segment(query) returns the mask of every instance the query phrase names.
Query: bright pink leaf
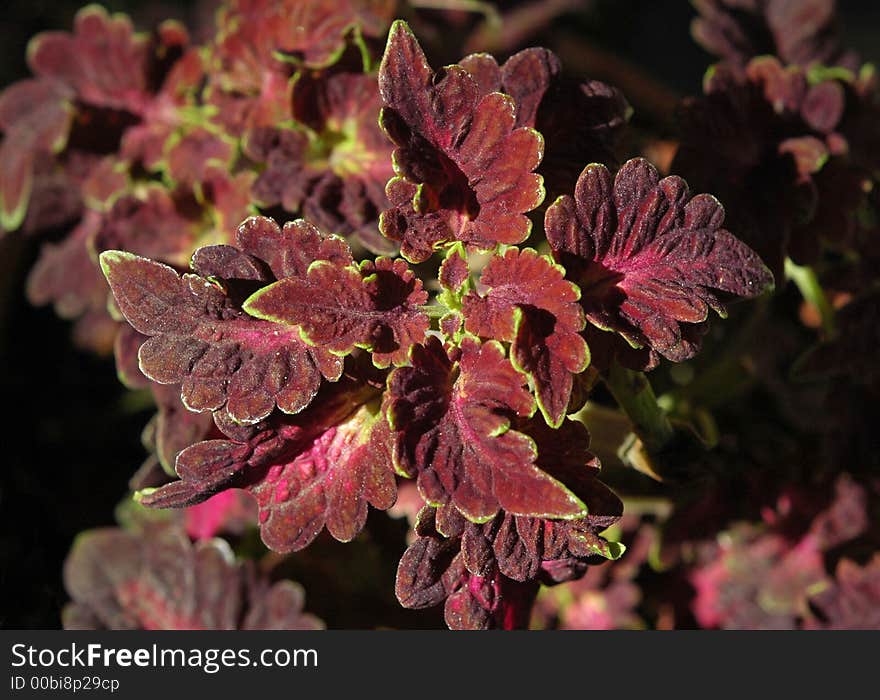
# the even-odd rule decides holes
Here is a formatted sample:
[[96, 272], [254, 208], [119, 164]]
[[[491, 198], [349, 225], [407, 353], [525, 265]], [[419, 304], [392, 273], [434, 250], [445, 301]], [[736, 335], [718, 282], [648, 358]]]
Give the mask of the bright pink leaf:
[[255, 522], [257, 517], [256, 504], [245, 492], [235, 489], [231, 489], [217, 494], [203, 502], [189, 507], [184, 510], [184, 521], [187, 534], [195, 540], [208, 539], [227, 532], [240, 532], [249, 524]]

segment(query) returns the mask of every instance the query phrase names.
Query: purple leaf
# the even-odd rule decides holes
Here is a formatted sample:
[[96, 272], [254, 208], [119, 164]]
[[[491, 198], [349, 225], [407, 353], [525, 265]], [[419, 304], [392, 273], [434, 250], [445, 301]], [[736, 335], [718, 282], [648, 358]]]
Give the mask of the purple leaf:
[[312, 263], [304, 275], [285, 278], [257, 292], [245, 302], [244, 309], [253, 316], [277, 323], [298, 326], [302, 337], [307, 343], [340, 356], [348, 355], [357, 347], [371, 350], [376, 367], [386, 367], [390, 364], [400, 365], [406, 362], [409, 350], [416, 343], [422, 342], [429, 327], [429, 319], [420, 307], [427, 302], [427, 293], [404, 261], [380, 257], [375, 262], [365, 261], [357, 266], [328, 261]]
[[[102, 254], [101, 263], [120, 310], [135, 329], [151, 338], [142, 345], [139, 355], [141, 370], [150, 378], [162, 384], [182, 383], [181, 396], [189, 410], [202, 411], [224, 408], [234, 420], [245, 423], [255, 423], [269, 414], [276, 405], [284, 411], [294, 413], [307, 406], [317, 391], [322, 376], [335, 381], [341, 371], [341, 362], [318, 349], [312, 350], [301, 341], [295, 329], [252, 318], [243, 312], [219, 283], [193, 273], [180, 276], [170, 267], [121, 251], [109, 251]], [[209, 257], [208, 251], [196, 256], [196, 272], [201, 272], [197, 264]], [[209, 270], [213, 279], [219, 270]]]
[[423, 262], [438, 248], [455, 241], [464, 241], [469, 248], [487, 250], [499, 243], [519, 243], [527, 238], [532, 227], [525, 213], [537, 207], [545, 197], [541, 177], [532, 172], [540, 162], [544, 146], [540, 134], [529, 128], [515, 128], [516, 112], [513, 99], [496, 91], [482, 96], [477, 82], [461, 66], [449, 66], [439, 75], [432, 70], [414, 36], [403, 21], [393, 24], [379, 73], [379, 88], [386, 106], [381, 117], [383, 127], [397, 146], [394, 154], [395, 176], [385, 189], [393, 208], [383, 213], [379, 223], [384, 236], [401, 243], [401, 252], [410, 262]]
[[565, 270], [531, 249], [520, 250], [511, 248], [502, 255], [493, 257], [482, 271], [480, 283], [488, 289], [482, 296], [471, 292], [463, 298], [463, 308], [466, 330], [478, 336], [512, 343], [511, 358], [515, 366], [526, 374], [534, 385], [539, 406], [549, 425], [558, 426], [564, 418], [572, 392], [573, 376], [585, 370], [589, 362], [589, 350], [580, 334], [585, 324], [583, 313], [578, 303], [580, 292], [576, 285], [565, 280]]
[[526, 435], [510, 428], [512, 418], [532, 415], [536, 404], [523, 383], [523, 378], [505, 357], [502, 345], [493, 341], [482, 344], [467, 336], [462, 342], [460, 359], [448, 356], [436, 337], [414, 347], [411, 356], [412, 367], [394, 369], [388, 384], [388, 414], [395, 440], [395, 460], [397, 468], [408, 477], [418, 476], [419, 489], [427, 502], [438, 505], [450, 503], [470, 520], [481, 522], [491, 519], [501, 508], [520, 515], [572, 518], [584, 515], [584, 505], [572, 492], [537, 466], [535, 443]]
[[804, 65], [816, 63], [828, 65], [841, 65], [855, 69], [859, 64], [858, 58], [853, 52], [842, 49], [834, 0], [697, 0], [694, 4], [700, 16], [693, 20], [692, 35], [706, 50], [736, 65], [743, 66], [753, 57], [774, 53], [785, 62]]
[[756, 297], [772, 284], [773, 277], [755, 253], [722, 227], [725, 212], [718, 201], [710, 195], [691, 196], [685, 182], [674, 175], [661, 180], [655, 168], [642, 158], [627, 161], [614, 179], [604, 165], [587, 165], [578, 181], [574, 197], [561, 197], [547, 210], [545, 229], [555, 258], [566, 267], [568, 277], [581, 286], [581, 302], [588, 320], [597, 327], [617, 331], [634, 347], [648, 347], [653, 352], [678, 362], [694, 356], [699, 344], [692, 329], [706, 323], [709, 307], [724, 316], [724, 297]]
[[191, 543], [179, 527], [153, 525], [138, 533], [115, 528], [88, 531], [78, 537], [65, 563], [64, 572], [65, 587], [73, 600], [65, 609], [62, 616], [65, 629], [221, 630], [226, 629], [317, 629], [323, 626], [318, 619], [302, 611], [304, 599], [301, 588], [288, 580], [271, 585], [248, 568], [236, 562], [227, 542], [216, 539]]
[[281, 552], [297, 551], [309, 545], [324, 527], [339, 541], [350, 541], [359, 533], [366, 521], [368, 503], [379, 509], [388, 509], [395, 501], [396, 489], [392, 466], [390, 437], [384, 417], [366, 402], [376, 399], [376, 390], [343, 382], [329, 386], [310, 407], [295, 417], [276, 417], [249, 429], [236, 428], [233, 440], [211, 440], [197, 444], [183, 451], [177, 459], [176, 470], [181, 479], [143, 496], [142, 503], [152, 507], [180, 507], [196, 504], [227, 488], [243, 488], [255, 497], [259, 506], [259, 523], [263, 540], [271, 549]]
[[13, 84], [0, 94], [0, 128], [5, 133], [0, 149], [0, 229], [15, 230], [22, 222], [26, 214], [33, 184], [35, 161], [40, 154], [59, 152], [65, 146], [71, 119], [72, 108], [69, 102], [70, 92], [60, 85], [51, 81], [39, 79], [29, 79]]

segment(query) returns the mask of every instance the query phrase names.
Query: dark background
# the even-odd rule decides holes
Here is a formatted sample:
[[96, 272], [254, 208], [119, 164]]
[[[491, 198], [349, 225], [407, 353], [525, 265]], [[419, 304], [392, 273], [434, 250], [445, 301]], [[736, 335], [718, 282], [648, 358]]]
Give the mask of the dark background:
[[[69, 324], [57, 318], [51, 308], [32, 308], [23, 297], [26, 275], [38, 254], [39, 242], [14, 233], [0, 240], [0, 537], [0, 628], [57, 628], [60, 624], [59, 612], [66, 599], [61, 580], [62, 563], [76, 534], [84, 529], [113, 524], [113, 509], [126, 493], [128, 479], [145, 455], [138, 437], [151, 411], [133, 406], [116, 378], [111, 359], [97, 358], [76, 349], [70, 342]], [[582, 17], [566, 19], [532, 41], [554, 45], [559, 36], [575, 37], [587, 49], [583, 57], [575, 51], [576, 71], [612, 55], [624, 60], [611, 68], [621, 80], [638, 74], [651, 78], [661, 99], [699, 92], [702, 76], [712, 59], [689, 38], [689, 21], [695, 13], [685, 0], [644, 1], [606, 0], [594, 2]], [[24, 52], [29, 37], [48, 28], [68, 30], [81, 3], [69, 0], [17, 0], [4, 3], [0, 20], [0, 88], [28, 74]], [[839, 3], [847, 43], [869, 60], [880, 62], [880, 3], [845, 0]], [[164, 18], [176, 17], [191, 26], [211, 27], [212, 6], [204, 2], [128, 2], [104, 2], [108, 9], [130, 13], [141, 30]], [[331, 627], [367, 625], [378, 617], [362, 610], [362, 618], [343, 617], [354, 612], [347, 606], [338, 607], [338, 617], [304, 582], [312, 600]], [[420, 619], [402, 611], [383, 623], [408, 626]], [[390, 592], [394, 582], [374, 582]]]

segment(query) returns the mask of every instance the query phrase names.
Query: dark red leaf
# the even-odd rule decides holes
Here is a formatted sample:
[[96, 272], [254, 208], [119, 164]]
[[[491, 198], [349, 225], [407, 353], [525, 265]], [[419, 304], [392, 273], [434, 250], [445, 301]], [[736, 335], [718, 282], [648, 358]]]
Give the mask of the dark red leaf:
[[177, 384], [165, 385], [150, 381], [150, 388], [157, 406], [157, 411], [151, 430], [154, 450], [161, 465], [167, 474], [173, 475], [176, 458], [181, 451], [202, 440], [206, 439], [214, 428], [210, 413], [196, 413], [188, 410], [181, 400], [181, 386]]
[[214, 494], [229, 488], [244, 488], [255, 497], [259, 506], [259, 520], [263, 541], [273, 550], [283, 552], [295, 551], [307, 547], [325, 526], [336, 539], [349, 542], [360, 532], [367, 518], [367, 503], [385, 510], [395, 503], [396, 491], [392, 465], [390, 436], [384, 416], [367, 403], [376, 398], [376, 390], [344, 382], [328, 387], [310, 407], [295, 417], [277, 417], [248, 430], [234, 429], [235, 439], [206, 441], [184, 450], [177, 459], [176, 469], [181, 480], [142, 496], [142, 503], [152, 507], [180, 507], [200, 503]]
[[389, 208], [384, 188], [393, 171], [391, 165], [391, 144], [377, 124], [381, 103], [375, 76], [346, 72], [332, 72], [318, 75], [304, 74], [297, 75], [293, 93], [295, 128], [267, 126], [252, 129], [245, 134], [244, 149], [250, 159], [266, 165], [254, 184], [254, 195], [264, 207], [280, 205], [289, 212], [300, 213], [323, 229], [358, 239], [368, 249], [377, 253], [394, 252], [394, 245], [377, 233], [379, 211]]
[[464, 580], [458, 589], [447, 598], [444, 609], [444, 619], [451, 630], [482, 630], [493, 629], [508, 630], [523, 629], [527, 627], [530, 613], [538, 588], [537, 582], [519, 583], [497, 574], [490, 577], [483, 577], [470, 574], [465, 576]]
[[407, 549], [401, 558], [397, 571], [395, 587], [395, 594], [400, 602], [405, 608], [418, 609], [433, 607], [442, 603], [454, 590], [465, 570], [459, 554], [459, 543], [453, 539], [448, 539], [438, 535], [433, 529], [434, 508], [421, 511], [419, 519], [431, 521], [430, 528], [435, 537], [424, 531], [427, 526], [423, 521], [421, 525], [422, 532]]
[[0, 149], [0, 227], [4, 230], [15, 230], [21, 224], [26, 214], [33, 183], [35, 160], [40, 154], [59, 152], [66, 145], [72, 110], [69, 100], [71, 93], [64, 86], [48, 80], [30, 79], [13, 84], [0, 94], [0, 129], [5, 133]]
[[571, 395], [574, 375], [584, 371], [589, 363], [589, 351], [581, 335], [585, 322], [579, 303], [580, 292], [576, 285], [565, 280], [565, 270], [531, 249], [522, 250], [511, 248], [502, 255], [493, 257], [482, 271], [480, 282], [487, 290], [482, 296], [471, 292], [463, 298], [463, 308], [466, 330], [480, 337], [512, 342], [511, 357], [515, 367], [525, 373], [533, 384], [541, 411], [550, 425], [558, 426], [564, 419]]
[[725, 315], [723, 297], [755, 297], [772, 284], [773, 277], [755, 253], [722, 227], [725, 212], [718, 201], [710, 195], [691, 196], [685, 182], [676, 176], [660, 179], [656, 169], [643, 159], [632, 159], [622, 166], [614, 181], [606, 167], [594, 163], [583, 170], [573, 197], [563, 196], [548, 209], [545, 222], [546, 233], [555, 257], [581, 287], [581, 301], [588, 320], [597, 327], [617, 331], [634, 347], [645, 347], [676, 362], [694, 356], [699, 342], [688, 329], [707, 321], [709, 307]]
[[239, 248], [267, 264], [276, 278], [298, 277], [306, 275], [309, 267], [314, 261], [323, 260], [339, 266], [352, 265], [353, 261], [350, 250], [345, 241], [336, 236], [325, 234], [306, 221], [300, 220], [285, 223], [282, 228], [271, 218], [255, 216], [248, 219], [241, 224], [236, 235], [236, 241]]
[[[619, 519], [622, 508], [619, 500], [593, 478], [596, 470], [580, 466], [585, 475], [580, 480], [582, 486], [592, 480], [593, 486], [580, 491], [589, 497], [589, 507], [596, 512], [581, 520], [554, 521], [512, 516], [504, 512], [485, 524], [468, 522], [452, 508], [422, 508], [415, 525], [417, 537], [404, 554], [398, 569], [396, 591], [398, 598], [405, 607], [431, 607], [445, 600], [445, 618], [451, 629], [512, 629], [526, 627], [540, 576], [544, 578], [544, 568], [560, 563], [582, 576], [587, 564], [603, 557], [616, 558], [623, 548], [607, 542], [596, 533]], [[571, 564], [575, 560], [584, 564], [580, 567]]]
[[449, 251], [446, 257], [440, 267], [438, 274], [438, 280], [443, 288], [454, 294], [460, 294], [469, 278], [470, 273], [465, 252], [461, 246], [453, 246]]
[[486, 576], [496, 568], [505, 576], [516, 581], [524, 582], [544, 577], [543, 570], [551, 562], [579, 562], [581, 573], [586, 565], [602, 559], [617, 559], [624, 550], [619, 544], [608, 542], [598, 534], [618, 522], [623, 511], [622, 502], [598, 479], [599, 461], [588, 451], [589, 435], [582, 424], [567, 420], [557, 429], [551, 429], [541, 421], [529, 420], [516, 425], [534, 439], [538, 448], [538, 466], [568, 486], [585, 505], [588, 514], [580, 518], [569, 520], [555, 520], [517, 516], [502, 512], [486, 524], [468, 523], [451, 509], [442, 508], [437, 517], [437, 527], [447, 537], [460, 536], [464, 564], [473, 575]]
[[405, 364], [410, 347], [423, 340], [429, 327], [429, 319], [420, 307], [427, 302], [427, 294], [405, 261], [379, 257], [375, 262], [365, 261], [357, 266], [328, 261], [319, 261], [310, 265], [305, 275], [285, 278], [255, 293], [245, 304], [244, 309], [253, 316], [277, 323], [298, 326], [303, 339], [308, 343], [341, 356], [349, 354], [357, 347], [372, 350], [374, 363], [379, 367]]
[[[154, 381], [166, 384], [182, 383], [181, 396], [189, 409], [199, 411], [225, 409], [236, 421], [253, 423], [268, 415], [277, 404], [284, 411], [293, 413], [305, 407], [316, 393], [322, 376], [335, 381], [341, 371], [341, 361], [318, 349], [309, 349], [300, 339], [295, 329], [252, 318], [243, 312], [219, 282], [208, 280], [225, 270], [209, 269], [210, 247], [195, 257], [195, 271], [207, 275], [187, 274], [182, 277], [167, 266], [122, 251], [108, 251], [101, 255], [102, 265], [120, 309], [134, 328], [151, 337], [140, 349], [140, 365], [143, 372]], [[271, 281], [271, 273], [262, 279], [252, 269], [246, 279], [265, 282]], [[233, 266], [226, 272], [229, 277], [240, 273]], [[218, 247], [218, 254], [225, 250], [237, 251], [228, 247]]]
[[553, 52], [543, 48], [529, 48], [515, 54], [508, 59], [503, 66], [499, 66], [492, 55], [484, 53], [471, 55], [458, 62], [478, 83], [481, 93], [502, 92], [512, 97], [516, 105], [516, 127], [535, 127], [539, 107], [551, 86], [561, 73], [561, 62]]
[[629, 120], [632, 110], [620, 90], [599, 81], [580, 82], [564, 77], [561, 62], [553, 52], [543, 48], [529, 48], [514, 54], [501, 66], [488, 54], [475, 54], [458, 62], [479, 84], [481, 95], [496, 91], [510, 95], [516, 103], [516, 127], [535, 127], [544, 138], [545, 150], [542, 163], [538, 170], [551, 197], [571, 191], [584, 163], [599, 162], [610, 164], [618, 162], [612, 150], [622, 128]]
[[431, 338], [425, 346], [415, 345], [411, 356], [412, 367], [397, 368], [389, 378], [388, 413], [395, 440], [396, 467], [407, 476], [417, 476], [420, 491], [427, 502], [437, 505], [450, 503], [469, 519], [478, 522], [489, 520], [502, 508], [515, 514], [543, 517], [575, 518], [584, 514], [584, 505], [572, 492], [537, 466], [535, 444], [526, 434], [510, 429], [512, 418], [532, 415], [535, 408], [534, 400], [524, 385], [522, 377], [505, 357], [502, 346], [494, 340], [481, 345], [470, 337], [462, 340], [460, 361], [449, 358], [437, 338]]
[[477, 82], [461, 66], [449, 66], [439, 75], [432, 70], [414, 36], [403, 21], [393, 24], [379, 73], [379, 87], [386, 106], [382, 113], [382, 125], [398, 147], [394, 153], [395, 176], [385, 189], [393, 208], [383, 213], [379, 224], [384, 235], [401, 243], [401, 253], [412, 262], [424, 261], [439, 247], [458, 240], [475, 249], [490, 249], [498, 243], [520, 243], [528, 237], [532, 225], [524, 214], [540, 205], [544, 195], [541, 177], [532, 172], [539, 165], [544, 147], [540, 134], [530, 128], [515, 128], [516, 112], [513, 99], [496, 91], [482, 96]]
[[753, 57], [774, 53], [785, 62], [806, 65], [817, 63], [858, 68], [859, 61], [855, 53], [842, 49], [834, 0], [696, 0], [693, 4], [701, 15], [693, 20], [692, 35], [706, 50], [736, 65], [743, 66]]
[[487, 576], [475, 576], [465, 568], [458, 539], [447, 539], [437, 531], [435, 524], [435, 508], [426, 508], [420, 513], [416, 528], [418, 536], [405, 552], [398, 567], [395, 590], [398, 599], [405, 608], [433, 607], [445, 602], [445, 619], [450, 629], [510, 629], [525, 628], [537, 588], [537, 582], [520, 583], [512, 581], [494, 570]]

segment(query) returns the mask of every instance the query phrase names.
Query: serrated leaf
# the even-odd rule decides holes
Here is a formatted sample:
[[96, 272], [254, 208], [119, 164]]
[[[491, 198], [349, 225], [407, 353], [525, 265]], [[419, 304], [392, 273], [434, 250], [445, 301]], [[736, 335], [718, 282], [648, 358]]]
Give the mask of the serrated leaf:
[[466, 286], [470, 273], [465, 252], [461, 245], [451, 246], [440, 267], [437, 278], [444, 290], [455, 299], [462, 294], [467, 291]]
[[128, 17], [120, 14], [110, 15], [102, 7], [91, 5], [80, 10], [76, 15], [73, 35], [66, 32], [45, 32], [33, 38], [28, 47], [28, 62], [35, 74], [53, 79], [73, 89], [80, 100], [92, 105], [138, 113], [142, 112], [148, 99], [148, 63], [150, 59], [150, 46], [148, 34], [136, 34]]
[[248, 568], [236, 562], [227, 542], [215, 539], [192, 543], [177, 526], [149, 525], [141, 532], [129, 532], [115, 527], [89, 531], [77, 538], [64, 566], [65, 587], [73, 600], [64, 610], [62, 617], [65, 629], [221, 630], [226, 629], [315, 629], [323, 626], [318, 619], [302, 612], [304, 599], [301, 588], [288, 580], [271, 585]]
[[325, 234], [311, 224], [301, 219], [285, 223], [282, 229], [272, 218], [253, 216], [243, 222], [239, 228], [236, 239], [238, 247], [268, 264], [274, 275], [278, 279], [305, 275], [311, 263], [317, 260], [325, 260], [337, 265], [349, 265], [353, 263], [351, 252], [345, 241], [337, 236]]
[[412, 367], [397, 368], [388, 379], [388, 413], [395, 440], [395, 464], [400, 471], [410, 477], [417, 476], [419, 488], [426, 501], [435, 504], [450, 503], [466, 517], [477, 522], [489, 520], [501, 508], [516, 514], [552, 517], [573, 518], [584, 514], [584, 504], [561, 483], [536, 466], [536, 445], [526, 434], [510, 429], [512, 418], [532, 415], [535, 404], [520, 375], [505, 357], [501, 345], [493, 341], [482, 344], [471, 338], [463, 339], [460, 360], [451, 359], [436, 338], [430, 338], [427, 344], [414, 346], [411, 356]]
[[385, 510], [395, 503], [396, 490], [391, 459], [389, 431], [383, 416], [365, 403], [375, 397], [375, 390], [344, 383], [330, 387], [306, 410], [294, 417], [277, 417], [236, 435], [233, 440], [210, 440], [190, 447], [179, 455], [175, 469], [182, 479], [143, 496], [142, 503], [154, 507], [182, 507], [202, 502], [213, 494], [229, 488], [243, 488], [255, 497], [258, 504], [261, 535], [267, 546], [278, 552], [296, 551], [309, 545], [324, 527], [339, 541], [351, 541], [365, 525], [368, 503]]
[[382, 103], [375, 74], [336, 72], [312, 78], [305, 74], [298, 74], [294, 89], [294, 118], [310, 128], [309, 145], [304, 165], [294, 176], [304, 181], [302, 211], [305, 217], [323, 229], [334, 231], [348, 238], [353, 237], [375, 254], [390, 254], [396, 251], [395, 244], [378, 233], [379, 213], [390, 207], [385, 192], [385, 184], [394, 175], [391, 158], [392, 145], [378, 124]]
[[718, 201], [709, 195], [691, 196], [685, 181], [672, 175], [661, 180], [655, 168], [642, 158], [627, 161], [613, 180], [607, 168], [598, 164], [587, 165], [578, 181], [574, 197], [562, 196], [546, 211], [545, 228], [555, 258], [565, 266], [569, 278], [581, 286], [581, 302], [588, 320], [597, 327], [617, 331], [633, 346], [650, 348], [651, 352], [679, 362], [693, 356], [700, 345], [691, 329], [707, 322], [709, 307], [724, 316], [726, 297], [754, 298], [772, 284], [773, 276], [755, 253], [722, 227], [725, 212]]
[[539, 466], [568, 486], [585, 505], [587, 514], [578, 519], [558, 520], [518, 516], [503, 512], [487, 523], [469, 523], [448, 507], [441, 508], [437, 516], [437, 527], [447, 537], [460, 536], [463, 562], [473, 575], [488, 576], [496, 569], [513, 581], [526, 582], [543, 576], [543, 570], [555, 562], [580, 562], [582, 569], [598, 560], [617, 558], [623, 552], [619, 546], [604, 539], [599, 533], [618, 522], [623, 512], [622, 502], [598, 479], [599, 461], [588, 451], [589, 435], [582, 424], [567, 420], [557, 429], [551, 429], [542, 421], [534, 419], [518, 423], [517, 427], [531, 436], [538, 446]]
[[481, 337], [511, 342], [511, 357], [516, 367], [527, 374], [534, 386], [540, 408], [549, 425], [558, 426], [564, 418], [572, 392], [573, 376], [585, 370], [589, 362], [589, 349], [580, 334], [586, 323], [579, 304], [580, 292], [576, 285], [564, 279], [565, 271], [531, 249], [522, 250], [511, 248], [502, 255], [493, 257], [482, 271], [480, 282], [487, 290], [481, 295], [471, 292], [462, 300], [466, 331]]
[[309, 343], [341, 356], [348, 355], [357, 347], [370, 349], [377, 367], [405, 364], [410, 347], [423, 340], [429, 327], [429, 319], [420, 307], [426, 303], [428, 297], [420, 281], [403, 261], [379, 257], [375, 262], [365, 261], [358, 266], [322, 261], [311, 264], [305, 275], [285, 278], [257, 292], [245, 302], [244, 309], [253, 316], [282, 324], [298, 326], [304, 339]]
[[[465, 565], [469, 555], [463, 551], [461, 537], [446, 537], [436, 529], [442, 512], [428, 506], [420, 512], [416, 527], [417, 536], [401, 558], [397, 573], [395, 592], [402, 605], [409, 608], [425, 608], [444, 603], [444, 615], [447, 625], [452, 629], [519, 629], [526, 628], [538, 585], [537, 580], [515, 581], [501, 573], [490, 558], [481, 569], [481, 574], [474, 573]], [[468, 524], [471, 528], [479, 528], [483, 526]]]
[[150, 338], [140, 349], [140, 366], [145, 375], [162, 384], [182, 383], [181, 396], [188, 409], [200, 411], [225, 409], [234, 419], [244, 423], [255, 423], [269, 414], [275, 406], [293, 414], [308, 405], [318, 389], [322, 378], [338, 379], [341, 363], [307, 347], [293, 329], [250, 317], [215, 283], [196, 274], [180, 275], [170, 267], [122, 251], [111, 251], [101, 254], [101, 263], [119, 308], [133, 327]]
[[464, 571], [459, 554], [459, 546], [456, 541], [439, 537], [419, 536], [407, 549], [402, 556], [398, 566], [395, 584], [395, 594], [399, 601], [405, 608], [418, 609], [436, 606], [444, 602], [454, 589]]
[[553, 197], [571, 190], [584, 163], [593, 162], [616, 163], [613, 147], [622, 128], [629, 120], [632, 110], [621, 92], [612, 86], [595, 80], [579, 82], [563, 76], [561, 60], [551, 51], [544, 48], [529, 48], [512, 55], [501, 67], [491, 55], [483, 53], [469, 56], [458, 63], [478, 82], [481, 93], [500, 92], [510, 95], [516, 105], [516, 127], [534, 127], [542, 134], [545, 144], [545, 153], [538, 171], [543, 177], [549, 196]]
[[244, 136], [244, 151], [250, 159], [265, 165], [254, 183], [253, 196], [265, 207], [280, 205], [287, 211], [300, 214], [324, 230], [330, 230], [348, 238], [355, 238], [369, 250], [378, 254], [394, 253], [395, 246], [377, 231], [379, 212], [389, 207], [383, 187], [393, 173], [391, 165], [391, 144], [377, 124], [381, 101], [375, 76], [343, 71], [318, 74], [300, 73], [295, 77], [292, 97], [295, 125], [287, 127], [274, 124], [250, 129]]
[[541, 177], [533, 172], [540, 162], [543, 151], [542, 136], [532, 129], [515, 127], [516, 113], [513, 99], [496, 91], [482, 96], [477, 82], [461, 66], [449, 66], [439, 75], [431, 69], [415, 37], [403, 21], [393, 24], [379, 73], [379, 88], [386, 106], [381, 117], [382, 126], [397, 146], [394, 155], [395, 176], [385, 189], [393, 208], [383, 213], [379, 225], [384, 235], [401, 243], [401, 253], [411, 262], [421, 262], [447, 243], [461, 241], [475, 249], [490, 249], [498, 243], [520, 243], [529, 235], [531, 224], [524, 214], [540, 205], [544, 195]]
[[548, 91], [560, 75], [562, 68], [560, 60], [553, 52], [543, 48], [528, 48], [513, 55], [500, 67], [493, 56], [485, 53], [474, 54], [463, 59], [458, 63], [476, 80], [482, 94], [494, 92], [503, 92], [514, 99], [516, 106], [516, 126], [536, 127], [538, 110]]
[[153, 436], [156, 455], [161, 465], [167, 474], [174, 475], [174, 466], [179, 453], [194, 444], [207, 438], [214, 428], [210, 413], [196, 413], [188, 410], [181, 400], [181, 386], [177, 384], [163, 385], [150, 381], [150, 389], [157, 404]]
[[806, 66], [812, 64], [839, 65], [854, 67], [860, 63], [854, 52], [844, 50], [839, 33], [839, 25], [833, 0], [802, 0], [795, 2], [784, 0], [771, 0], [761, 3], [745, 3], [734, 0], [699, 0], [693, 3], [700, 15], [692, 22], [692, 35], [708, 52], [736, 65], [744, 65], [753, 57], [771, 54], [779, 56], [784, 62]]

